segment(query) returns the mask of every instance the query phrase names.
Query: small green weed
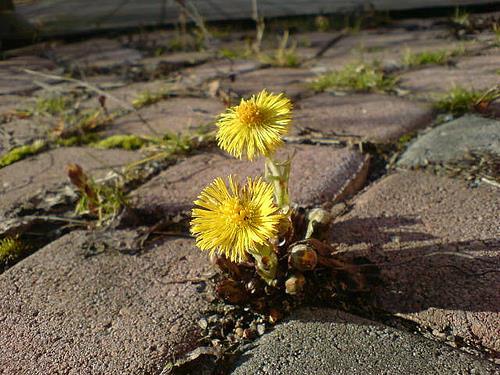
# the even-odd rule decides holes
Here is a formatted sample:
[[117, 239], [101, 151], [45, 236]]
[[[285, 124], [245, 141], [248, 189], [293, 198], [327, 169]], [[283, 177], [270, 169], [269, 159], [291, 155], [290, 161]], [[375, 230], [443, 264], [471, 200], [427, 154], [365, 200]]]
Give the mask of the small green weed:
[[34, 108], [33, 112], [37, 114], [48, 114], [52, 116], [58, 115], [71, 108], [74, 104], [74, 100], [70, 96], [64, 95], [53, 95], [51, 96], [43, 97], [39, 97], [36, 102]]
[[296, 52], [297, 43], [294, 40], [289, 47], [289, 32], [286, 30], [283, 34], [279, 44], [278, 48], [270, 53], [259, 53], [258, 57], [261, 62], [274, 66], [283, 67], [295, 67], [299, 66], [301, 62], [299, 57]]
[[129, 165], [127, 169], [131, 170], [139, 166], [150, 162], [162, 160], [167, 160], [177, 155], [183, 155], [189, 153], [201, 145], [209, 144], [215, 140], [215, 134], [209, 125], [205, 125], [199, 127], [190, 134], [182, 134], [168, 133], [162, 138], [154, 138], [148, 139], [149, 144], [143, 148], [149, 156], [144, 159], [140, 160]]
[[346, 65], [339, 70], [330, 72], [317, 78], [312, 84], [312, 88], [316, 91], [324, 91], [328, 89], [339, 89], [360, 92], [384, 92], [393, 90], [397, 83], [397, 78], [388, 75], [376, 64], [352, 63]]
[[137, 95], [137, 97], [132, 101], [132, 105], [137, 109], [150, 105], [154, 104], [166, 98], [168, 98], [169, 94], [168, 90], [161, 90], [156, 92], [150, 91], [145, 91]]
[[329, 18], [323, 15], [318, 15], [320, 16], [316, 16], [314, 20], [314, 24], [316, 28], [316, 30], [320, 32], [324, 32], [329, 31], [332, 27], [331, 23]]
[[494, 44], [497, 48], [498, 47], [500, 46], [500, 26], [498, 23], [494, 23], [492, 27], [493, 31], [495, 35], [495, 39]]
[[494, 89], [482, 91], [470, 90], [460, 87], [455, 87], [447, 93], [442, 96], [435, 102], [434, 106], [437, 110], [451, 113], [455, 115], [461, 115], [467, 112], [476, 111], [482, 111], [484, 107], [488, 107], [488, 104], [500, 97], [500, 90], [495, 88]]
[[116, 179], [108, 183], [98, 183], [84, 173], [81, 167], [75, 163], [68, 165], [68, 175], [73, 185], [79, 190], [80, 198], [75, 209], [75, 213], [79, 215], [91, 215], [97, 219], [96, 226], [100, 227], [106, 225], [112, 221], [124, 208], [128, 206], [128, 202], [122, 184]]
[[43, 140], [36, 140], [31, 144], [17, 147], [11, 150], [7, 153], [0, 157], [0, 169], [14, 163], [15, 162], [23, 159], [27, 157], [38, 153], [44, 149], [47, 143]]
[[461, 55], [465, 53], [465, 49], [463, 47], [452, 50], [446, 50], [426, 51], [414, 53], [410, 49], [406, 49], [403, 55], [403, 64], [408, 67], [412, 67], [432, 64], [441, 65], [445, 65], [449, 63], [451, 58], [457, 56]]
[[218, 57], [232, 60], [248, 58], [251, 53], [249, 53], [248, 49], [244, 49], [236, 50], [225, 48], [221, 48], [218, 52]]
[[67, 143], [71, 143], [77, 140], [84, 141], [86, 135], [96, 131], [108, 125], [113, 121], [115, 114], [110, 114], [101, 108], [88, 110], [64, 113], [58, 120], [57, 124], [52, 131], [53, 136], [56, 138], [56, 143], [63, 145], [65, 141], [58, 141], [61, 140], [71, 140]]
[[454, 23], [464, 27], [469, 27], [471, 23], [470, 20], [470, 15], [465, 10], [461, 10], [461, 9], [457, 7], [453, 16], [451, 20]]

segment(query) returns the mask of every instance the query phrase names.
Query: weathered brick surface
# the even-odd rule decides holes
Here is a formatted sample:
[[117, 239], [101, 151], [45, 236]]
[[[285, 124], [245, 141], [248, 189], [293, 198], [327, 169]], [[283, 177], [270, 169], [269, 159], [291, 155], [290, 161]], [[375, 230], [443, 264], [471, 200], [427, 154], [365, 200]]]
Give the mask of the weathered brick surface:
[[31, 100], [25, 97], [17, 95], [0, 95], [0, 123], [4, 117], [4, 121], [9, 120], [8, 115], [13, 112], [17, 109], [26, 109], [31, 104]]
[[284, 93], [289, 97], [293, 99], [297, 99], [311, 93], [309, 86], [310, 81], [315, 77], [314, 73], [307, 69], [299, 68], [269, 68], [251, 72], [238, 76], [233, 80], [227, 80], [222, 83], [222, 87], [233, 92], [242, 97], [246, 97], [259, 92], [264, 89], [276, 93]]
[[295, 112], [295, 126], [293, 130], [295, 134], [317, 132], [327, 135], [356, 137], [382, 143], [396, 141], [400, 136], [428, 125], [432, 119], [432, 111], [429, 105], [414, 102], [387, 95], [361, 95], [335, 96], [325, 93], [302, 100], [297, 104], [298, 108]]
[[[182, 90], [184, 86], [175, 84], [161, 79], [144, 82], [139, 82], [127, 84], [120, 84], [120, 80], [115, 83], [115, 87], [111, 86], [106, 91], [120, 102], [112, 99], [106, 99], [106, 106], [109, 111], [124, 110], [130, 110], [130, 107], [135, 99], [139, 98], [143, 95], [149, 94], [153, 95], [163, 93], [175, 94], [178, 90]], [[81, 105], [82, 107], [91, 108], [95, 108], [99, 105], [98, 100], [99, 95], [95, 94], [88, 100], [84, 101]], [[111, 85], [110, 81], [107, 85]]]
[[291, 34], [291, 38], [296, 41], [299, 46], [312, 48], [316, 48], [318, 49], [323, 47], [330, 43], [332, 39], [336, 38], [340, 34], [337, 31], [333, 32], [324, 32], [317, 31], [313, 32], [304, 32], [293, 34]]
[[121, 231], [101, 233], [74, 232], [54, 242], [0, 275], [0, 293], [2, 300], [0, 307], [0, 374], [131, 374], [159, 373], [167, 360], [171, 360], [196, 347], [200, 336], [197, 320], [209, 304], [202, 296], [206, 283], [188, 280], [201, 278], [203, 273], [209, 271], [209, 263], [205, 255], [195, 248], [193, 240], [177, 239], [168, 240], [138, 255], [120, 253], [119, 249], [135, 250], [134, 240], [138, 233]]
[[[401, 46], [424, 41], [436, 40], [436, 38], [443, 37], [443, 32], [436, 28], [433, 30], [424, 30], [410, 31], [399, 28], [391, 29], [378, 28], [374, 30], [364, 30], [359, 33], [347, 36], [341, 39], [335, 46], [339, 48], [345, 47], [351, 49], [355, 48], [372, 50], [390, 48]], [[326, 56], [330, 53], [335, 53], [334, 48], [326, 52]]]
[[[47, 72], [53, 71], [56, 67], [50, 60], [35, 56], [18, 56], [9, 59], [0, 61], [0, 95], [10, 95], [17, 94], [22, 95], [29, 94], [41, 86], [34, 83], [34, 76], [23, 71], [23, 69], [28, 69], [36, 71]], [[44, 82], [51, 82], [51, 81], [37, 76], [37, 80]]]
[[385, 30], [373, 31], [366, 31], [362, 32], [358, 35], [353, 35], [342, 38], [332, 47], [325, 52], [323, 56], [312, 64], [317, 72], [340, 69], [345, 64], [355, 62], [361, 62], [369, 63], [373, 61], [378, 61], [383, 67], [388, 68], [401, 67], [403, 63], [403, 56], [408, 50], [414, 53], [434, 51], [451, 51], [463, 48], [469, 51], [474, 51], [479, 50], [483, 46], [476, 42], [468, 44], [461, 43], [451, 38], [447, 34], [434, 30], [408, 31], [406, 30], [396, 29], [392, 31]]
[[179, 78], [181, 83], [190, 86], [196, 86], [210, 80], [222, 79], [230, 77], [233, 78], [241, 74], [258, 69], [262, 64], [256, 61], [244, 60], [230, 60], [224, 59], [222, 60], [214, 60], [195, 67], [184, 69], [181, 73]]
[[223, 112], [225, 108], [222, 102], [214, 99], [200, 98], [170, 98], [156, 104], [145, 107], [139, 111], [142, 118], [148, 122], [149, 126], [146, 126], [139, 118], [137, 114], [133, 113], [117, 119], [109, 129], [105, 129], [105, 133], [152, 135], [158, 134], [162, 136], [167, 132], [180, 133], [185, 133], [200, 126], [213, 123], [217, 115]]
[[4, 215], [6, 211], [19, 206], [42, 191], [50, 191], [60, 186], [68, 181], [66, 167], [68, 163], [79, 163], [85, 171], [89, 171], [98, 177], [110, 171], [112, 167], [119, 167], [137, 160], [143, 157], [138, 153], [121, 150], [103, 150], [75, 147], [61, 148], [42, 153], [14, 163], [6, 167], [0, 169], [0, 218]]
[[408, 72], [401, 75], [401, 87], [419, 93], [446, 92], [457, 86], [472, 90], [483, 90], [492, 88], [498, 80], [498, 74], [495, 72], [500, 64], [500, 54], [491, 53], [487, 55], [463, 58], [458, 61], [457, 66], [446, 67], [442, 66], [433, 66]]
[[173, 52], [166, 53], [160, 56], [150, 57], [142, 59], [139, 63], [145, 70], [146, 74], [153, 76], [165, 76], [170, 73], [183, 67], [199, 64], [209, 60], [212, 55], [207, 52], [179, 52], [171, 53]]
[[76, 43], [57, 45], [47, 51], [46, 54], [55, 61], [63, 64], [72, 69], [78, 69], [92, 71], [102, 71], [133, 64], [139, 61], [142, 56], [140, 52], [134, 49], [122, 47], [118, 40], [110, 39], [106, 39], [92, 39]]
[[[368, 165], [366, 157], [353, 150], [319, 146], [289, 146], [286, 151], [290, 153], [296, 151], [292, 164], [290, 183], [292, 201], [303, 206], [329, 205], [336, 199], [351, 194], [361, 187], [365, 180]], [[138, 189], [133, 193], [137, 206], [148, 211], [167, 214], [191, 209], [194, 201], [204, 187], [213, 181], [215, 177], [227, 178], [229, 174], [237, 175], [241, 178], [248, 176], [258, 176], [263, 174], [263, 160], [251, 163], [246, 161], [240, 161], [219, 152], [212, 152], [189, 158], [165, 171]]]
[[441, 336], [457, 336], [469, 344], [481, 346], [490, 350], [500, 351], [498, 328], [500, 321], [500, 302], [498, 295], [499, 275], [497, 271], [500, 253], [498, 217], [500, 210], [500, 201], [497, 188], [486, 185], [471, 190], [465, 182], [418, 172], [402, 172], [385, 177], [373, 185], [355, 200], [353, 209], [334, 223], [331, 230], [331, 241], [347, 256], [364, 256], [380, 266], [383, 285], [376, 287], [373, 293], [379, 307], [417, 323]]
[[0, 155], [4, 154], [12, 148], [30, 143], [37, 139], [44, 139], [51, 126], [40, 119], [35, 120], [31, 119], [16, 119], [14, 120], [0, 125]]

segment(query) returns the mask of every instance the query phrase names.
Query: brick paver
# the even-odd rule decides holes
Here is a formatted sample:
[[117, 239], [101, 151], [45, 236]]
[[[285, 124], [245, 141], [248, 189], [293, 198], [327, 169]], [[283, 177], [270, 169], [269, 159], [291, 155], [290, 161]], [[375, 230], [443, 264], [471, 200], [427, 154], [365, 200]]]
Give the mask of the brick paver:
[[464, 182], [419, 172], [401, 172], [384, 178], [369, 188], [355, 200], [353, 209], [334, 224], [331, 230], [331, 241], [338, 246], [338, 250], [352, 256], [365, 256], [381, 267], [383, 284], [373, 291], [379, 307], [410, 320], [454, 342], [464, 341], [468, 344], [476, 345], [496, 351], [500, 350], [498, 327], [500, 323], [500, 307], [497, 290], [500, 280], [497, 269], [500, 252], [498, 218], [500, 203], [497, 189], [491, 186], [482, 186], [472, 189]]
[[133, 243], [137, 232], [108, 232], [102, 234], [96, 233], [74, 232], [54, 242], [0, 275], [0, 293], [2, 300], [0, 307], [0, 372], [7, 374], [83, 374], [130, 374], [159, 373], [166, 361], [179, 356], [195, 347], [200, 336], [197, 321], [209, 304], [203, 297], [206, 282], [188, 281], [203, 277], [203, 273], [209, 271], [209, 263], [205, 255], [195, 248], [192, 240], [178, 239], [168, 240], [136, 256], [120, 253], [119, 250], [137, 250]]

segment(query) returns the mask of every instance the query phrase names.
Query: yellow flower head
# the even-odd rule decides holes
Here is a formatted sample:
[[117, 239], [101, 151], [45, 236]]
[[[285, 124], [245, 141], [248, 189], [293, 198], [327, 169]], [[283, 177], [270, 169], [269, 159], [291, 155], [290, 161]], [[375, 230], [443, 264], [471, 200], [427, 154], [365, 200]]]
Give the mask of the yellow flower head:
[[273, 200], [273, 187], [259, 178], [253, 181], [248, 177], [246, 185], [242, 186], [229, 175], [229, 190], [222, 178], [217, 178], [203, 190], [195, 203], [196, 207], [192, 210], [191, 233], [196, 236], [197, 246], [202, 250], [223, 254], [233, 262], [240, 262], [246, 258], [246, 252], [250, 249], [255, 249], [266, 242], [277, 234], [279, 222], [282, 216], [278, 212]]
[[267, 156], [271, 155], [279, 147], [283, 144], [282, 136], [288, 132], [292, 117], [291, 113], [292, 105], [289, 99], [282, 94], [276, 95], [263, 90], [259, 94], [252, 96], [249, 100], [242, 99], [239, 105], [228, 108], [226, 112], [221, 114], [217, 123], [218, 127], [217, 140], [220, 147], [234, 156], [241, 159], [243, 154], [246, 153], [248, 159], [252, 160], [261, 154]]

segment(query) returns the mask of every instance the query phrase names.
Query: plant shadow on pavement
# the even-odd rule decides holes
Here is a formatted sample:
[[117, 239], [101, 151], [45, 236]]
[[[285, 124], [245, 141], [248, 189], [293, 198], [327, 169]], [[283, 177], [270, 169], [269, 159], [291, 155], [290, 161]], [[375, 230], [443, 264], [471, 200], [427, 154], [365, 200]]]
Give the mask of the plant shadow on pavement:
[[377, 308], [394, 313], [409, 313], [422, 311], [431, 308], [477, 312], [500, 312], [500, 303], [495, 286], [500, 284], [500, 273], [498, 269], [500, 248], [500, 240], [495, 238], [461, 241], [450, 241], [415, 229], [424, 227], [424, 223], [419, 219], [397, 216], [387, 217], [355, 218], [336, 223], [331, 227], [332, 242], [343, 249], [342, 256], [348, 259], [367, 258], [380, 270], [380, 285], [373, 286], [374, 300]]

